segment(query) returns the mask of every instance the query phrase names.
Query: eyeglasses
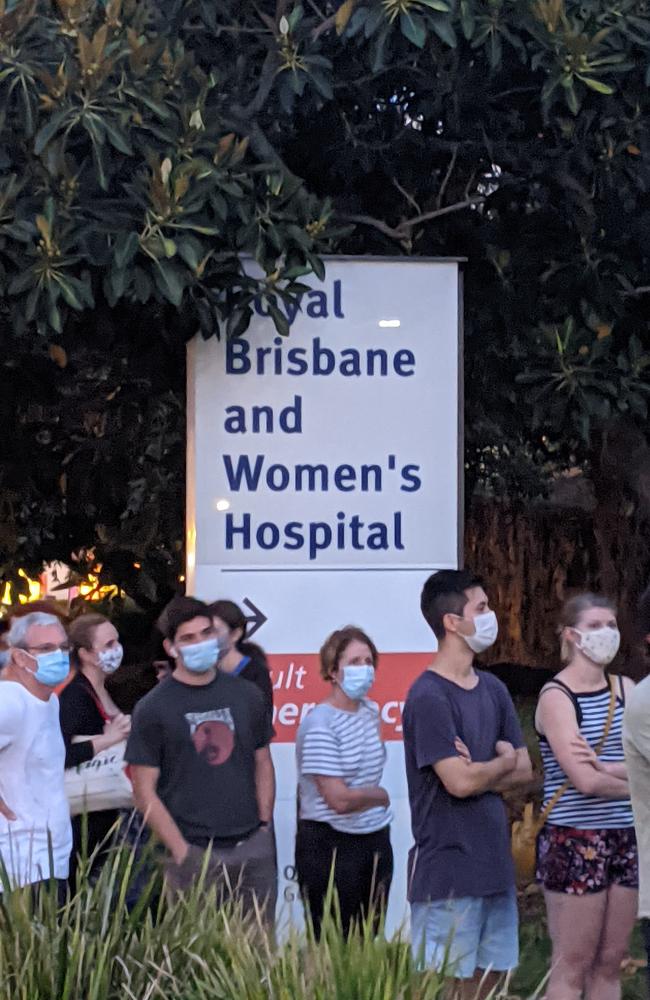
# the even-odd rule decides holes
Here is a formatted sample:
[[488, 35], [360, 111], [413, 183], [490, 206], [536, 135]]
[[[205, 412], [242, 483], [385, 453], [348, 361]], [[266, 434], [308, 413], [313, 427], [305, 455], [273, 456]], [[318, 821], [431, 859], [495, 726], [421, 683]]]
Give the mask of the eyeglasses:
[[26, 651], [38, 654], [42, 654], [51, 653], [59, 651], [66, 653], [70, 653], [73, 647], [68, 643], [63, 643], [61, 644], [47, 644], [39, 646], [30, 646], [24, 647]]

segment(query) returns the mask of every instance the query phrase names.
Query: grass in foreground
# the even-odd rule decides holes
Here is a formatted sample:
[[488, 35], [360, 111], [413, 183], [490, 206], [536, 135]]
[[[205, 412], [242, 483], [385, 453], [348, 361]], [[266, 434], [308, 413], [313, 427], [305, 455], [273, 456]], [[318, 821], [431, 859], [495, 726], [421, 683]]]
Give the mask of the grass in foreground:
[[[59, 908], [55, 884], [47, 888], [35, 899], [30, 889], [4, 892], [0, 900], [0, 1000], [297, 1000], [437, 1000], [450, 994], [443, 974], [415, 970], [406, 938], [375, 938], [369, 924], [343, 941], [334, 921], [325, 924], [321, 942], [317, 944], [309, 928], [304, 934], [292, 933], [277, 949], [270, 945], [254, 921], [245, 921], [234, 907], [218, 907], [214, 892], [197, 889], [170, 905], [161, 894], [158, 876], [152, 876], [135, 906], [127, 907], [128, 889], [134, 875], [134, 857], [127, 848], [116, 851], [98, 879]], [[540, 895], [523, 896], [522, 964], [509, 985], [510, 996], [540, 997], [548, 967], [549, 950]], [[644, 994], [644, 971], [639, 970], [624, 980], [624, 1000], [641, 1000]]]

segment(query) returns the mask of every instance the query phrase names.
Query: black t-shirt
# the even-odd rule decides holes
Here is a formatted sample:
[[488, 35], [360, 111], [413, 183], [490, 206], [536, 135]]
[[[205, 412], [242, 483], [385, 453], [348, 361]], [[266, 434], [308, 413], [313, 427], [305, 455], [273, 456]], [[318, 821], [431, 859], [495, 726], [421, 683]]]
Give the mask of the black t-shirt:
[[247, 835], [259, 825], [255, 780], [255, 751], [269, 744], [272, 734], [262, 695], [254, 685], [240, 677], [218, 673], [210, 684], [194, 686], [182, 683], [172, 677], [162, 682], [139, 702], [134, 711], [126, 755], [128, 763], [160, 768], [157, 793], [188, 842], [203, 845], [212, 838], [225, 839]]
[[262, 693], [271, 724], [273, 719], [273, 694], [271, 678], [268, 663], [262, 649], [254, 643], [243, 643], [239, 644], [239, 649], [242, 654], [242, 660], [233, 675], [238, 676], [250, 681], [258, 687]]

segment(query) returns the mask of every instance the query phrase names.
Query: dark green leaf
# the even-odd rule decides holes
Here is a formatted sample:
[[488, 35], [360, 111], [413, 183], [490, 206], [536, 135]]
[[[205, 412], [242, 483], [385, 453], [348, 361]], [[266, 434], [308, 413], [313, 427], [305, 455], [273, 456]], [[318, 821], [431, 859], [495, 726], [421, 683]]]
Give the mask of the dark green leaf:
[[60, 289], [62, 296], [66, 303], [77, 311], [81, 311], [83, 308], [83, 304], [81, 300], [78, 296], [73, 285], [62, 276], [59, 276], [55, 279]]
[[34, 151], [37, 156], [40, 156], [45, 148], [52, 139], [63, 127], [68, 119], [69, 113], [67, 109], [54, 113], [50, 119], [41, 128], [36, 135], [34, 141]]
[[267, 300], [269, 312], [278, 333], [282, 336], [288, 336], [290, 331], [289, 323], [286, 315], [278, 306], [272, 297]]
[[365, 20], [364, 29], [364, 33], [366, 38], [372, 37], [385, 20], [383, 10], [381, 6], [378, 4], [369, 11]]
[[469, 42], [472, 38], [474, 33], [475, 23], [475, 19], [473, 9], [469, 0], [460, 0], [460, 12], [461, 24], [464, 36]]
[[253, 313], [251, 307], [247, 306], [240, 309], [233, 309], [229, 315], [226, 327], [226, 332], [228, 339], [240, 337], [246, 332], [250, 323]]
[[184, 282], [180, 273], [173, 264], [165, 261], [158, 261], [153, 270], [154, 281], [163, 296], [175, 306], [180, 306], [182, 301], [184, 288]]
[[400, 15], [400, 29], [403, 35], [410, 41], [419, 48], [423, 48], [426, 41], [426, 28], [422, 18], [417, 15], [404, 12]]
[[435, 32], [442, 41], [451, 48], [455, 48], [457, 44], [457, 40], [455, 32], [449, 17], [433, 16], [430, 22]]
[[614, 93], [614, 91], [612, 87], [596, 79], [577, 74], [578, 78], [590, 89], [599, 93], [606, 95], [610, 95]]
[[124, 232], [119, 234], [115, 242], [114, 253], [115, 263], [119, 269], [123, 269], [132, 261], [139, 249], [139, 238], [137, 233], [133, 232]]
[[8, 292], [12, 295], [18, 295], [30, 288], [36, 283], [36, 274], [30, 269], [29, 269], [13, 278], [13, 280], [9, 283]]
[[181, 238], [177, 241], [177, 245], [178, 253], [191, 270], [196, 271], [204, 254], [204, 250], [201, 243], [196, 239], [189, 235]]
[[118, 126], [113, 123], [105, 116], [102, 120], [103, 127], [110, 142], [114, 148], [126, 155], [133, 156], [133, 149], [127, 137]]

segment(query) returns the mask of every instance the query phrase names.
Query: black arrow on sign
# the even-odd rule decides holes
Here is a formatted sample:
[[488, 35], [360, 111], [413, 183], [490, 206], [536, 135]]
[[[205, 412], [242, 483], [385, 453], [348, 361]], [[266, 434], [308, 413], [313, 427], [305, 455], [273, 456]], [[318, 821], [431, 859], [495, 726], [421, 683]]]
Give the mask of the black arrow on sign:
[[246, 618], [250, 628], [247, 629], [246, 638], [251, 638], [269, 619], [247, 598], [243, 600], [243, 604], [253, 613]]

